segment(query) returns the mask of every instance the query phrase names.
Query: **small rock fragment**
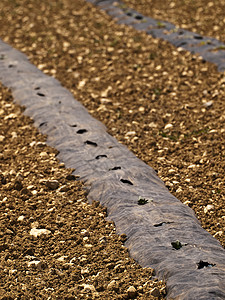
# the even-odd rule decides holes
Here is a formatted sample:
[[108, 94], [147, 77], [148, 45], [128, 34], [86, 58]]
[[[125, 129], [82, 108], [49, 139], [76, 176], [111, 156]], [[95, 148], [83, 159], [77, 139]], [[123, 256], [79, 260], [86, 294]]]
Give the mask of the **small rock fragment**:
[[203, 105], [207, 108], [211, 107], [213, 105], [213, 101], [207, 101], [209, 102], [205, 102]]
[[164, 129], [169, 129], [173, 127], [173, 125], [172, 124], [168, 124], [166, 125], [165, 125]]
[[66, 185], [61, 186], [58, 190], [60, 192], [67, 192], [69, 189], [70, 188]]
[[135, 287], [134, 286], [130, 286], [127, 290], [128, 296], [129, 298], [134, 299], [136, 297], [137, 293], [137, 291]]
[[44, 142], [37, 142], [36, 145], [38, 147], [43, 147], [47, 144]]
[[42, 152], [39, 154], [42, 159], [47, 159], [49, 156], [47, 152]]
[[4, 141], [5, 137], [6, 136], [0, 135], [0, 142]]
[[160, 292], [158, 288], [153, 288], [152, 292], [151, 290], [151, 295], [155, 297], [159, 297], [160, 296]]
[[51, 231], [46, 229], [42, 229], [32, 228], [30, 231], [30, 235], [35, 236], [33, 237], [37, 237], [43, 235], [47, 235], [51, 234]]
[[107, 289], [112, 290], [117, 290], [118, 289], [118, 285], [116, 281], [114, 280], [113, 280], [107, 285]]
[[22, 215], [18, 217], [17, 221], [23, 221], [25, 217]]
[[209, 212], [209, 211], [214, 209], [214, 205], [209, 205], [211, 204], [207, 205], [204, 209], [204, 212], [205, 214]]
[[48, 180], [46, 181], [46, 185], [49, 189], [53, 190], [56, 190], [59, 186], [59, 182], [56, 180]]
[[84, 288], [83, 289], [82, 292], [91, 292], [89, 291], [94, 292], [96, 291], [96, 290], [94, 286], [94, 285], [87, 284], [83, 284], [79, 286]]
[[46, 263], [42, 262], [38, 260], [35, 260], [31, 261], [27, 263], [28, 267], [34, 267], [40, 270], [43, 269], [45, 269], [47, 267]]

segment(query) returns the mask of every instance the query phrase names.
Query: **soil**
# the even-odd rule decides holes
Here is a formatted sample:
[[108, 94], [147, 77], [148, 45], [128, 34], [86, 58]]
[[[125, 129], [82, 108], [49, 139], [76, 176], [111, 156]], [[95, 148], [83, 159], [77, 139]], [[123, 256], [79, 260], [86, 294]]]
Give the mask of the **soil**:
[[124, 0], [123, 2], [129, 7], [131, 7], [135, 9], [139, 12], [146, 16], [149, 16], [154, 18], [160, 20], [168, 21], [174, 24], [178, 27], [198, 33], [205, 36], [213, 37], [225, 43], [225, 34], [224, 30], [225, 22], [225, 17], [224, 13], [225, 9], [225, 2], [222, 0], [213, 1], [203, 0], [194, 1], [188, 0], [189, 1], [171, 0], [141, 0], [137, 1], [133, 0]]
[[47, 3], [42, 1], [24, 0], [11, 1], [4, 0], [0, 1], [0, 37], [14, 47], [27, 54], [31, 61], [46, 73], [55, 77], [74, 94], [75, 98], [83, 103], [88, 109], [90, 113], [106, 125], [109, 133], [125, 144], [141, 159], [154, 168], [170, 190], [177, 198], [194, 210], [203, 227], [218, 239], [225, 248], [224, 168], [225, 164], [225, 130], [224, 126], [225, 112], [224, 98], [225, 94], [225, 73], [218, 73], [214, 65], [203, 61], [195, 55], [175, 48], [168, 43], [151, 37], [122, 25], [117, 25], [103, 12], [83, 0], [72, 1], [64, 0]]
[[13, 103], [11, 93], [0, 85], [1, 120], [0, 125], [0, 248], [0, 299], [123, 299], [162, 299], [165, 295], [166, 291], [164, 283], [152, 278], [153, 270], [149, 268], [142, 268], [130, 257], [127, 248], [122, 244], [126, 239], [125, 235], [117, 236], [114, 224], [105, 220], [106, 210], [96, 201], [92, 205], [88, 204], [81, 181], [77, 180], [70, 169], [65, 169], [64, 164], [57, 161], [56, 157], [57, 151], [45, 144], [45, 138], [34, 127], [31, 120], [22, 114], [24, 109]]

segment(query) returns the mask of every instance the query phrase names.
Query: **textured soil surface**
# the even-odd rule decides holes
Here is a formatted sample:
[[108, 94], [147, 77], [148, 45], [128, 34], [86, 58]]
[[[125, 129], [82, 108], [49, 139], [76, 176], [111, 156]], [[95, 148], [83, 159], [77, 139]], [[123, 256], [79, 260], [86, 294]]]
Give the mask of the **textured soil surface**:
[[148, 268], [142, 268], [129, 257], [128, 251], [123, 245], [125, 235], [118, 236], [115, 232], [115, 224], [105, 221], [106, 209], [100, 206], [98, 201], [89, 206], [84, 193], [82, 182], [77, 180], [70, 169], [65, 169], [63, 164], [58, 162], [56, 158], [57, 151], [51, 148], [45, 144], [45, 138], [34, 128], [30, 119], [22, 115], [23, 109], [13, 104], [10, 92], [0, 85], [0, 134], [0, 261], [0, 299], [144, 299], [162, 299], [166, 292], [164, 283], [152, 279], [153, 270]]
[[216, 67], [184, 51], [180, 51], [166, 42], [152, 38], [145, 34], [123, 26], [117, 25], [103, 12], [82, 0], [76, 2], [64, 0], [48, 4], [38, 1], [27, 0], [11, 2], [2, 0], [0, 4], [1, 17], [0, 24], [0, 37], [16, 48], [26, 53], [32, 62], [45, 72], [58, 78], [64, 86], [71, 90], [77, 100], [81, 101], [97, 119], [101, 120], [107, 127], [110, 134], [126, 145], [140, 158], [154, 168], [174, 195], [187, 205], [193, 208], [202, 225], [225, 246], [224, 230], [225, 226], [224, 189], [225, 142], [224, 113], [225, 77], [223, 73], [218, 73]]
[[[82, 0], [72, 1], [63, 0], [47, 3], [42, 1], [24, 0], [9, 1], [3, 0], [0, 3], [0, 38], [27, 54], [31, 61], [46, 73], [56, 77], [66, 87], [72, 91], [76, 99], [81, 101], [93, 115], [107, 126], [109, 133], [125, 144], [140, 158], [154, 168], [174, 195], [187, 205], [193, 208], [202, 225], [225, 246], [224, 230], [225, 226], [224, 192], [225, 142], [224, 113], [225, 75], [217, 72], [216, 67], [184, 51], [179, 51], [168, 43], [158, 40], [129, 28], [117, 25], [104, 13]], [[79, 183], [65, 179], [70, 172], [58, 166], [54, 160], [55, 152], [48, 147], [39, 149], [40, 145], [29, 146], [32, 141], [37, 141], [37, 132], [29, 143], [17, 133], [22, 147], [19, 153], [25, 151], [26, 159], [35, 160], [31, 175], [31, 166], [22, 158], [17, 169], [7, 156], [12, 157], [13, 134], [7, 151], [2, 153], [3, 161], [8, 164], [3, 169], [2, 181], [6, 177], [8, 183], [2, 187], [7, 195], [2, 200], [4, 211], [8, 208], [9, 212], [3, 218], [8, 234], [0, 237], [7, 240], [5, 250], [3, 245], [3, 266], [15, 292], [16, 288], [12, 279], [15, 274], [27, 274], [24, 278], [18, 276], [17, 281], [22, 280], [25, 285], [25, 292], [20, 288], [17, 293], [29, 293], [33, 286], [31, 279], [38, 281], [40, 293], [44, 293], [44, 288], [62, 289], [57, 291], [59, 298], [69, 286], [74, 289], [71, 293], [82, 293], [86, 286], [81, 284], [95, 285], [96, 293], [104, 293], [113, 299], [127, 293], [130, 285], [147, 287], [151, 271], [145, 269], [138, 282], [129, 279], [123, 283], [129, 273], [136, 279], [136, 271], [124, 272], [126, 258], [115, 258], [116, 253], [127, 252], [119, 242], [119, 237], [113, 235], [112, 257], [100, 247], [94, 255], [89, 252], [95, 247], [94, 236], [101, 240], [107, 233], [92, 234], [93, 227], [104, 228], [109, 233], [114, 232], [110, 225], [104, 221], [104, 209], [98, 207], [93, 210], [74, 196], [76, 191], [80, 200], [84, 197]], [[58, 180], [61, 185], [68, 185], [72, 192], [69, 196], [58, 191], [50, 191], [43, 180]], [[52, 231], [36, 239], [29, 236], [32, 227]], [[70, 285], [73, 265], [73, 256], [77, 259], [74, 273], [78, 275], [79, 283]], [[119, 288], [116, 287], [111, 296], [107, 286], [112, 280], [119, 281]], [[5, 129], [2, 134], [3, 146], [9, 139], [10, 131]], [[87, 218], [87, 225], [76, 223], [76, 215]], [[51, 156], [53, 163], [39, 163], [36, 156], [48, 161], [47, 155]], [[107, 272], [98, 274], [104, 259], [110, 264], [101, 268]], [[21, 172], [23, 188], [17, 191], [21, 181], [16, 176]], [[26, 248], [31, 250], [26, 252], [20, 242], [30, 241]], [[9, 202], [3, 200], [11, 194], [10, 188], [15, 194]], [[101, 221], [92, 221], [95, 215], [101, 213]], [[34, 267], [28, 266], [28, 262], [41, 260]], [[68, 282], [59, 288], [59, 283], [62, 279]], [[122, 276], [118, 270], [117, 264], [122, 265]], [[86, 277], [85, 268], [89, 268], [90, 277]], [[43, 193], [40, 202], [36, 201], [39, 193]], [[148, 292], [144, 291], [144, 297], [150, 300]], [[81, 235], [82, 229], [88, 230], [88, 234]], [[13, 261], [17, 261], [20, 267], [14, 267]], [[74, 244], [80, 246], [79, 250], [74, 250]], [[73, 217], [75, 203], [77, 207], [77, 211]], [[24, 189], [24, 199], [19, 198]], [[48, 202], [50, 213], [45, 209]], [[13, 208], [18, 205], [17, 215]], [[12, 221], [7, 218], [12, 212]], [[17, 221], [20, 216], [25, 216], [21, 221]], [[52, 282], [46, 279], [53, 275]], [[72, 200], [73, 208], [67, 203]], [[94, 256], [97, 262], [93, 268]], [[20, 146], [16, 141], [15, 150]], [[60, 246], [56, 247], [55, 238]], [[25, 150], [25, 141], [29, 149]], [[69, 232], [69, 238], [63, 238]], [[117, 275], [111, 275], [114, 269]], [[64, 246], [68, 241], [68, 249]], [[39, 172], [38, 165], [42, 166]], [[104, 294], [99, 297], [104, 299]]]
[[125, 3], [128, 7], [136, 9], [139, 12], [146, 16], [149, 16], [161, 20], [168, 21], [174, 24], [178, 27], [186, 29], [201, 34], [201, 35], [213, 37], [222, 41], [225, 42], [225, 34], [224, 30], [225, 22], [225, 4], [224, 0], [211, 1], [205, 0], [192, 1], [192, 0], [183, 1], [177, 0], [141, 0], [137, 1], [133, 0], [124, 0], [123, 3]]

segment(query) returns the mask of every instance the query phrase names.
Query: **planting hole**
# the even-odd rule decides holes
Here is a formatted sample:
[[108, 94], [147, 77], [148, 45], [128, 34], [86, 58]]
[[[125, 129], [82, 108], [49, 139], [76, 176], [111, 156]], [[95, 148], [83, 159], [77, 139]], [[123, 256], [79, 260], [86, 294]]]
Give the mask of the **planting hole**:
[[130, 12], [129, 12], [125, 15], [130, 16], [134, 15]]
[[138, 201], [138, 205], [144, 205], [148, 203], [149, 201], [147, 198], [139, 197]]
[[201, 36], [194, 36], [194, 39], [197, 39], [200, 40], [204, 38]]
[[72, 127], [77, 127], [77, 125], [75, 124], [73, 124], [68, 126]]
[[102, 158], [107, 158], [107, 155], [99, 155], [95, 157], [97, 160], [101, 159]]
[[141, 15], [137, 15], [136, 14], [135, 19], [140, 20], [144, 19], [143, 18]]
[[177, 250], [181, 249], [182, 247], [182, 245], [180, 241], [178, 240], [174, 241], [176, 242], [171, 242], [172, 247]]
[[159, 227], [167, 223], [164, 222], [160, 222], [162, 223], [154, 224], [154, 227]]
[[85, 144], [90, 145], [96, 147], [98, 146], [97, 143], [87, 140], [86, 142], [85, 140]]
[[186, 42], [182, 42], [176, 46], [179, 47], [183, 46], [187, 44]]
[[40, 123], [39, 127], [41, 127], [47, 124], [47, 122], [44, 122]]
[[82, 134], [87, 132], [87, 130], [85, 129], [79, 129], [77, 132], [77, 134]]
[[116, 167], [118, 166], [114, 167], [110, 169], [109, 170], [109, 171], [114, 170], [120, 170], [122, 168], [120, 166]]
[[36, 88], [33, 89], [35, 90], [40, 90], [40, 87], [36, 87]]
[[197, 269], [202, 269], [208, 267], [212, 267], [216, 265], [217, 264], [213, 264], [200, 260], [199, 264], [198, 262], [197, 265]]
[[133, 184], [130, 180], [124, 179], [120, 179], [121, 182], [126, 184], [133, 185]]
[[159, 227], [167, 224], [175, 223], [173, 222], [162, 222], [160, 223], [152, 225], [155, 227]]
[[37, 95], [41, 97], [45, 97], [45, 94], [38, 92]]

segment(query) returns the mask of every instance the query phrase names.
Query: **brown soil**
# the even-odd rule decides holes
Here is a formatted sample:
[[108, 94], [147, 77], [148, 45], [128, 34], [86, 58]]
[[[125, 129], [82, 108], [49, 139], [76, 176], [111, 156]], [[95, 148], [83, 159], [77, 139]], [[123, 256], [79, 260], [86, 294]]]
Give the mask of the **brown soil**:
[[[123, 245], [125, 235], [117, 236], [114, 224], [105, 220], [106, 209], [100, 206], [98, 202], [88, 205], [81, 182], [71, 175], [72, 170], [64, 168], [63, 164], [58, 162], [56, 158], [57, 151], [51, 148], [45, 144], [45, 138], [34, 128], [30, 119], [22, 115], [23, 109], [12, 103], [11, 93], [0, 85], [0, 113], [1, 117], [0, 126], [0, 245], [0, 299], [108, 299], [162, 299], [165, 294], [165, 284], [152, 279], [153, 269], [142, 268], [129, 257], [128, 251]], [[36, 231], [40, 236], [34, 237]]]
[[80, 100], [94, 116], [107, 125], [109, 133], [128, 146], [136, 155], [155, 169], [174, 195], [187, 205], [193, 208], [203, 227], [218, 239], [225, 247], [225, 207], [224, 203], [225, 149], [225, 131], [224, 127], [225, 111], [224, 97], [225, 93], [225, 74], [217, 72], [216, 67], [184, 51], [179, 51], [168, 43], [151, 37], [127, 27], [117, 25], [103, 12], [82, 0], [73, 1], [61, 0], [56, 3], [47, 4], [41, 1], [21, 0], [14, 2], [2, 0], [0, 4], [2, 15], [0, 22], [0, 36], [12, 45], [26, 53], [34, 64], [45, 72], [58, 78], [62, 84], [72, 91], [76, 99]]
[[225, 9], [225, 4], [224, 0], [211, 1], [205, 0], [192, 1], [192, 0], [183, 1], [179, 0], [141, 0], [137, 1], [133, 0], [122, 0], [126, 5], [135, 9], [139, 12], [146, 16], [149, 16], [161, 20], [168, 21], [174, 24], [179, 27], [192, 31], [196, 32], [202, 35], [207, 36], [213, 37], [225, 42], [225, 34], [224, 30], [225, 22], [225, 17], [224, 13]]

